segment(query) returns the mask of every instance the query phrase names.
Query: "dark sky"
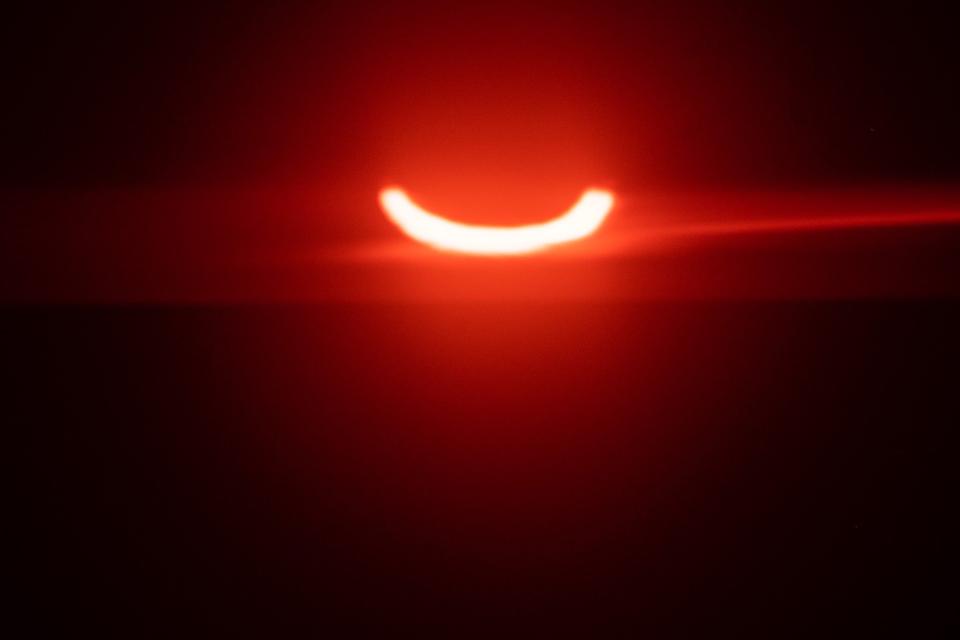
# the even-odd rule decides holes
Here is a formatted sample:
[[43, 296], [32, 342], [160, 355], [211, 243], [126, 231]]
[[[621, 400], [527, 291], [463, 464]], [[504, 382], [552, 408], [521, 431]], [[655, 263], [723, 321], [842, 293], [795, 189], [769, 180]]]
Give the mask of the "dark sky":
[[[63, 10], [38, 1], [5, 8], [0, 22], [0, 337], [0, 417], [15, 499], [4, 503], [15, 621], [51, 636], [178, 637], [191, 628], [211, 637], [313, 635], [319, 637], [430, 637], [651, 636], [638, 629], [737, 620], [739, 627], [785, 626], [846, 616], [858, 629], [956, 625], [949, 522], [954, 520], [960, 308], [960, 143], [957, 24], [948, 7], [928, 2], [449, 2], [238, 2], [77, 2]], [[588, 185], [611, 187], [619, 204], [601, 232], [567, 249], [512, 261], [443, 255], [407, 240], [378, 211], [376, 194], [389, 180], [404, 185], [427, 208], [469, 221], [525, 198], [553, 217]]]
[[[517, 224], [554, 217], [591, 185], [611, 188], [620, 196], [618, 212], [603, 237], [629, 241], [648, 224], [738, 220], [743, 217], [955, 213], [953, 189], [960, 180], [960, 107], [955, 76], [958, 46], [947, 11], [931, 3], [865, 8], [861, 3], [601, 2], [374, 3], [136, 3], [98, 2], [59, 10], [43, 5], [19, 6], [4, 18], [0, 190], [8, 215], [0, 243], [5, 278], [0, 293], [18, 299], [298, 299], [368, 290], [354, 265], [317, 263], [351, 245], [389, 241], [407, 247], [377, 209], [375, 193], [389, 183], [402, 184], [427, 208], [480, 224]], [[870, 258], [856, 257], [846, 235], [815, 250], [799, 235], [794, 263], [763, 243], [734, 245], [716, 264], [744, 263], [718, 285], [715, 263], [697, 257], [690, 278], [678, 264], [656, 266], [655, 284], [632, 272], [618, 277], [630, 295], [668, 291], [736, 291], [765, 273], [764, 293], [954, 291], [949, 233], [921, 232], [898, 235], [906, 246], [873, 234]], [[623, 251], [626, 260], [655, 260], [643, 246]], [[762, 208], [737, 194], [774, 193]], [[747, 248], [778, 268], [759, 267], [745, 257]], [[837, 261], [858, 275], [837, 279]], [[378, 290], [402, 290], [389, 275]], [[435, 277], [411, 275], [412, 284]]]
[[[4, 186], [97, 185], [376, 180], [403, 170], [404, 155], [388, 153], [412, 130], [425, 139], [436, 138], [435, 107], [463, 100], [475, 108], [446, 113], [462, 128], [480, 113], [510, 114], [511, 125], [501, 130], [506, 143], [519, 127], [553, 141], [588, 122], [593, 137], [582, 145], [602, 148], [604, 174], [625, 183], [692, 184], [951, 182], [960, 175], [956, 36], [946, 3], [777, 2], [598, 2], [584, 3], [456, 3], [456, 9], [422, 3], [227, 3], [222, 5], [170, 2], [144, 7], [138, 3], [96, 2], [60, 9], [34, 4], [6, 10], [4, 21], [3, 159], [0, 180]], [[468, 157], [484, 132], [456, 139], [443, 153]]]

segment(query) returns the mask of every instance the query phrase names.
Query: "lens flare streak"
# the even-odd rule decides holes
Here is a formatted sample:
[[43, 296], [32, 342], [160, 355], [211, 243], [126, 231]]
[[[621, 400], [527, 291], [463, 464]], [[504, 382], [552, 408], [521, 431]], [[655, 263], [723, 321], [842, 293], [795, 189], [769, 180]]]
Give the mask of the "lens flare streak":
[[778, 233], [794, 233], [839, 230], [861, 230], [960, 224], [960, 212], [925, 212], [927, 213], [884, 214], [802, 218], [719, 222], [713, 223], [699, 223], [669, 226], [648, 231], [647, 235], [678, 236], [715, 236], [749, 234]]

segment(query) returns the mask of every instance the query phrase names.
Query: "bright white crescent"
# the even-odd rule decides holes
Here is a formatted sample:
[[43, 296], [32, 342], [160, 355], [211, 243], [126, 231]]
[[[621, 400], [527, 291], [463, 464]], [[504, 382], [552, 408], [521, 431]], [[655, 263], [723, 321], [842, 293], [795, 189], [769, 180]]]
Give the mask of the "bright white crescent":
[[380, 193], [380, 203], [388, 218], [409, 237], [439, 250], [479, 255], [519, 255], [543, 250], [552, 246], [576, 241], [591, 235], [602, 225], [613, 208], [614, 200], [612, 193], [597, 189], [587, 189], [573, 207], [560, 216], [543, 223], [510, 227], [471, 225], [456, 222], [427, 211], [416, 204], [400, 187], [390, 187]]

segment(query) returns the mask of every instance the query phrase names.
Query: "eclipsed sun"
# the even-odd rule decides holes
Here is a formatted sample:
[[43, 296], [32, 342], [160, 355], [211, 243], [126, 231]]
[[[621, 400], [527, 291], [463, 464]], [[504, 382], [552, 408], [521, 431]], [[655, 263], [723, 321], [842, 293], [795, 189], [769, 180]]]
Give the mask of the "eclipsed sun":
[[556, 218], [543, 223], [518, 226], [488, 226], [459, 223], [425, 210], [419, 206], [398, 186], [382, 189], [379, 197], [380, 203], [388, 218], [412, 239], [439, 250], [479, 255], [520, 255], [544, 250], [553, 246], [572, 242], [588, 237], [599, 229], [613, 208], [615, 200], [612, 192], [596, 189], [588, 189], [571, 209]]

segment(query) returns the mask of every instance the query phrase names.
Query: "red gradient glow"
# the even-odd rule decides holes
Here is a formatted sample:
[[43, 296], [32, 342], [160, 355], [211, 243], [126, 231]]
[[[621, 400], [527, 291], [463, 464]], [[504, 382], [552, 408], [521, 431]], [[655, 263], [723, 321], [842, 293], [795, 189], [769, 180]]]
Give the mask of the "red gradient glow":
[[556, 245], [580, 240], [596, 232], [606, 219], [614, 205], [614, 196], [610, 192], [597, 189], [588, 189], [574, 206], [562, 215], [544, 223], [509, 227], [462, 224], [421, 209], [400, 187], [390, 187], [380, 192], [380, 203], [386, 215], [404, 233], [411, 238], [436, 249], [478, 255], [515, 255], [531, 253]]

